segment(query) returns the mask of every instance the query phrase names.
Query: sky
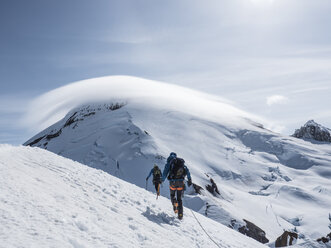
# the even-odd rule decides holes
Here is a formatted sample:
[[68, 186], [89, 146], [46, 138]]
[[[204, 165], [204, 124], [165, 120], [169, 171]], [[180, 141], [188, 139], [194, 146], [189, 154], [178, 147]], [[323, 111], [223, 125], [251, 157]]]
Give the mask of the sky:
[[29, 111], [30, 102], [40, 95], [72, 82], [90, 78], [113, 75], [129, 75], [167, 82], [214, 94], [230, 100], [236, 107], [269, 120], [275, 124], [275, 131], [286, 135], [291, 134], [308, 120], [313, 119], [321, 124], [331, 128], [331, 102], [329, 98], [331, 91], [331, 34], [330, 30], [331, 16], [331, 2], [327, 0], [210, 0], [203, 1], [189, 0], [170, 0], [166, 1], [144, 0], [137, 1], [119, 0], [60, 0], [56, 1], [34, 0], [2, 0], [0, 6], [0, 143], [20, 144], [35, 134], [35, 129], [24, 122], [23, 115]]

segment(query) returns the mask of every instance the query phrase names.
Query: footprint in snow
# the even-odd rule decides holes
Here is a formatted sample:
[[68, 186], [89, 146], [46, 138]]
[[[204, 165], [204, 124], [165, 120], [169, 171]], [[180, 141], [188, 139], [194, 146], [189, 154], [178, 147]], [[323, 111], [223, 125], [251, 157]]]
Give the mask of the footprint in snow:
[[116, 208], [112, 207], [109, 208], [113, 211], [113, 212], [118, 213], [118, 210]]
[[176, 217], [170, 216], [163, 212], [157, 213], [156, 213], [149, 207], [147, 207], [145, 212], [142, 213], [142, 215], [146, 217], [149, 220], [155, 222], [155, 223], [160, 225], [165, 224], [179, 226], [180, 222], [178, 221]]
[[80, 221], [75, 222], [76, 225], [79, 229], [80, 230], [85, 232], [88, 231], [88, 227], [83, 223]]
[[137, 235], [139, 240], [141, 241], [139, 242], [143, 242], [149, 239], [145, 236], [139, 233]]
[[135, 230], [139, 229], [135, 226], [130, 224], [129, 227], [129, 228], [133, 230]]

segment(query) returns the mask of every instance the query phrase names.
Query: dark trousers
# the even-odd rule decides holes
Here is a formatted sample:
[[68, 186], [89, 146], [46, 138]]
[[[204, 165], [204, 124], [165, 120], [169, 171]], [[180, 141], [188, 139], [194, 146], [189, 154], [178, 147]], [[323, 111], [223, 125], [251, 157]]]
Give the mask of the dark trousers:
[[158, 189], [161, 182], [160, 179], [155, 179], [154, 178], [153, 183], [155, 187], [156, 192], [158, 192]]
[[159, 185], [161, 183], [155, 182], [154, 184], [156, 192], [158, 191]]
[[172, 181], [174, 182], [170, 182], [170, 195], [173, 206], [176, 201], [178, 204], [178, 212], [179, 214], [183, 214], [183, 210], [182, 197], [184, 190], [184, 181]]

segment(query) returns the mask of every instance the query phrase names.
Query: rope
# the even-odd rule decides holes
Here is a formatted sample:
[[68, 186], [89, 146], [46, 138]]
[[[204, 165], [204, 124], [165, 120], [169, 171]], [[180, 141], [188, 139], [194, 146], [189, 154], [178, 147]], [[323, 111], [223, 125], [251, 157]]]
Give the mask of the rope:
[[[192, 209], [190, 208], [189, 208], [192, 214], [200, 226], [201, 228], [208, 237], [217, 247], [221, 248], [221, 246], [215, 242], [213, 238], [209, 235], [205, 229], [197, 218]], [[187, 203], [187, 202], [184, 197], [184, 200], [187, 206], [189, 206]]]

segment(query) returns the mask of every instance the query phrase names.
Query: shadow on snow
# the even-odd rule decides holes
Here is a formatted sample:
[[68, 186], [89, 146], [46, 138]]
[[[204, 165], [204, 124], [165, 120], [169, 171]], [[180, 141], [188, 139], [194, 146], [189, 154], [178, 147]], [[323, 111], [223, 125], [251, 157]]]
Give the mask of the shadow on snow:
[[147, 218], [147, 219], [156, 223], [160, 225], [165, 224], [178, 226], [179, 224], [179, 222], [176, 217], [174, 217], [170, 216], [163, 212], [159, 213], [156, 214], [150, 207], [147, 207], [145, 212], [144, 212], [141, 214]]

